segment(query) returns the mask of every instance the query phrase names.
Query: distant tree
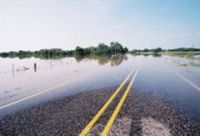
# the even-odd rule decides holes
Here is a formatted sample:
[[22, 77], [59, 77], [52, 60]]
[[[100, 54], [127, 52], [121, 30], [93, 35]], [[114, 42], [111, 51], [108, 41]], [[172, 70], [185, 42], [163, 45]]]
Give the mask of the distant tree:
[[99, 54], [110, 54], [111, 52], [111, 50], [109, 46], [103, 43], [100, 43], [97, 48], [96, 53]]
[[127, 47], [124, 47], [123, 51], [124, 49], [124, 53], [128, 53], [128, 51], [129, 51]]
[[11, 51], [9, 53], [8, 51], [9, 57], [16, 57], [18, 53], [19, 52]]
[[146, 48], [142, 51], [146, 52], [149, 52], [149, 49]]
[[32, 52], [30, 51], [26, 51], [20, 50], [16, 55], [20, 58], [28, 58], [32, 56]]
[[109, 46], [103, 43], [99, 43], [97, 47], [94, 47], [82, 48], [79, 46], [76, 47], [75, 50], [68, 50], [70, 51], [59, 49], [60, 48], [46, 49], [42, 49], [38, 51], [25, 51], [21, 50], [17, 52], [12, 51], [10, 52], [4, 52], [0, 53], [0, 57], [16, 57], [23, 58], [30, 57], [34, 57], [46, 59], [51, 58], [59, 58], [67, 56], [77, 55], [81, 56], [88, 55], [109, 55], [117, 53], [126, 53], [128, 52], [128, 48], [122, 46], [120, 43], [116, 42], [111, 42]]
[[155, 53], [157, 53], [163, 51], [161, 50], [163, 49], [159, 47], [151, 50]]
[[120, 43], [116, 42], [112, 42], [110, 44], [111, 46], [111, 50], [112, 54], [121, 53], [123, 53], [123, 47]]
[[183, 48], [170, 49], [167, 51], [179, 51], [183, 52], [196, 51], [200, 51], [200, 48], [185, 48], [181, 47]]
[[9, 53], [3, 52], [4, 53], [0, 53], [0, 56], [4, 58], [9, 56]]
[[64, 56], [71, 56], [75, 53], [74, 52], [73, 50], [68, 50], [70, 51], [65, 51], [64, 54]]
[[77, 46], [75, 50], [75, 54], [78, 55], [84, 55], [84, 49], [78, 46]]

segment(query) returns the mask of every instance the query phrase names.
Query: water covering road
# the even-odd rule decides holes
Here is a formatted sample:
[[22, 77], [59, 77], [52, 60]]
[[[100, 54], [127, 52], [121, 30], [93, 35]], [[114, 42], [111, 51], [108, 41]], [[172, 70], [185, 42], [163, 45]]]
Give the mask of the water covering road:
[[[5, 115], [14, 111], [34, 105], [38, 104], [42, 102], [60, 98], [81, 92], [114, 86], [118, 86], [130, 71], [133, 66], [141, 65], [140, 71], [134, 84], [134, 89], [143, 92], [149, 92], [168, 101], [188, 115], [196, 120], [200, 120], [199, 113], [200, 115], [200, 92], [195, 88], [179, 77], [174, 71], [180, 74], [198, 87], [200, 86], [200, 68], [191, 64], [187, 65], [181, 65], [176, 63], [178, 58], [179, 63], [185, 63], [188, 61], [182, 58], [165, 56], [158, 57], [148, 56], [133, 56], [129, 55], [125, 57], [99, 58], [91, 59], [93, 58], [86, 58], [81, 60], [73, 58], [66, 58], [59, 60], [42, 60], [33, 58], [20, 60], [18, 59], [0, 59], [0, 63], [4, 66], [0, 70], [0, 75], [1, 79], [0, 83], [1, 87], [0, 91], [1, 95], [0, 96], [1, 116]], [[36, 72], [33, 69], [33, 63], [37, 63], [38, 67]], [[26, 71], [21, 70], [22, 66], [30, 67], [30, 69]]]

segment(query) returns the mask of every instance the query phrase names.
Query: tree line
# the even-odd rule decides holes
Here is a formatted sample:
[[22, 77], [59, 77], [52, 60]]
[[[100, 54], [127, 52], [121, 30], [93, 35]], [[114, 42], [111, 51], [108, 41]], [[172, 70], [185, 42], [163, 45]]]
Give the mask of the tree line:
[[107, 55], [120, 54], [124, 54], [128, 52], [128, 48], [124, 47], [118, 42], [111, 42], [110, 45], [107, 45], [103, 43], [99, 43], [97, 47], [91, 46], [92, 47], [83, 48], [79, 46], [76, 47], [75, 50], [63, 50], [58, 48], [50, 49], [42, 49], [38, 51], [22, 51], [24, 50], [16, 51], [4, 52], [0, 53], [0, 57], [11, 57], [27, 58], [31, 57], [42, 58], [59, 58], [67, 56], [78, 56], [95, 55]]
[[172, 49], [163, 49], [159, 47], [158, 48], [148, 49], [146, 48], [142, 50], [138, 49], [134, 49], [130, 51], [131, 54], [135, 54], [146, 53], [154, 53], [155, 54], [163, 52], [191, 52], [200, 51], [200, 48], [184, 48], [184, 47]]
[[27, 58], [32, 57], [48, 59], [49, 58], [60, 58], [68, 56], [79, 56], [98, 55], [108, 55], [125, 54], [129, 52], [129, 53], [134, 54], [141, 54], [150, 53], [157, 54], [163, 52], [191, 52], [200, 51], [200, 48], [183, 48], [167, 49], [163, 49], [159, 47], [158, 48], [148, 49], [147, 48], [140, 50], [142, 49], [134, 49], [130, 51], [129, 51], [127, 47], [123, 47], [123, 45], [118, 42], [111, 42], [110, 45], [107, 45], [103, 43], [99, 43], [96, 47], [93, 46], [85, 48], [78, 46], [73, 50], [63, 50], [58, 48], [50, 49], [42, 49], [38, 51], [22, 51], [24, 50], [16, 51], [4, 52], [0, 53], [0, 57], [9, 57], [14, 58], [12, 57]]
[[98, 43], [100, 44], [96, 47], [80, 48], [82, 47], [77, 46], [74, 53], [76, 54], [74, 55], [92, 55], [90, 54], [95, 55], [108, 55], [112, 54], [110, 55], [117, 54], [124, 54], [128, 52], [128, 48], [124, 47], [118, 42], [112, 42], [111, 41], [110, 46], [103, 43]]

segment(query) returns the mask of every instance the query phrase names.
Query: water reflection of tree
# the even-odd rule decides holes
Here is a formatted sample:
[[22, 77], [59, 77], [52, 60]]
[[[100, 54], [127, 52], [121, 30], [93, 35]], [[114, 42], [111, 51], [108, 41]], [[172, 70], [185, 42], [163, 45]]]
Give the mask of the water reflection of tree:
[[134, 56], [139, 56], [143, 55], [145, 57], [153, 56], [154, 57], [161, 57], [163, 55], [159, 53], [155, 53], [149, 52], [151, 53], [147, 53], [133, 54], [130, 55]]
[[152, 56], [155, 57], [161, 57], [162, 55], [158, 53], [153, 53]]
[[116, 56], [112, 56], [111, 59], [111, 66], [116, 66], [120, 65], [123, 61], [123, 60], [127, 60], [128, 59], [127, 56], [123, 55], [118, 55]]
[[101, 55], [103, 56], [99, 55], [101, 56], [93, 55], [89, 55], [91, 56], [83, 56], [85, 57], [81, 56], [75, 56], [75, 58], [78, 63], [84, 60], [95, 60], [97, 61], [99, 65], [104, 65], [110, 63], [111, 66], [117, 66], [121, 64], [125, 59], [125, 61], [129, 58], [125, 55], [110, 55], [112, 56], [106, 55]]
[[77, 62], [78, 63], [82, 61], [82, 60], [86, 58], [86, 57], [81, 56], [77, 55], [76, 54], [75, 58]]
[[97, 56], [95, 59], [97, 60], [99, 65], [104, 65], [108, 63], [109, 63], [110, 59], [110, 56]]

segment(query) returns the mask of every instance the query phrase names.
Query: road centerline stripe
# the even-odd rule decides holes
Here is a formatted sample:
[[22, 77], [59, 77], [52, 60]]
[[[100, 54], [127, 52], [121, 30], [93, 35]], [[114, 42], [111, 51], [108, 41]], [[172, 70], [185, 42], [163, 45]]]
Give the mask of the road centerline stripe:
[[101, 136], [107, 136], [111, 127], [115, 120], [123, 105], [127, 97], [129, 92], [130, 92], [131, 87], [133, 83], [136, 78], [137, 74], [139, 70], [139, 68], [138, 68], [133, 77], [127, 88], [125, 92], [121, 98], [111, 117], [110, 118], [101, 134]]
[[116, 90], [106, 102], [101, 108], [98, 112], [86, 126], [81, 132], [79, 135], [80, 136], [84, 136], [88, 134], [91, 129], [94, 125], [99, 119], [104, 112], [111, 103], [121, 90], [122, 88], [128, 80], [132, 73], [133, 73], [134, 69], [134, 67], [125, 79]]

